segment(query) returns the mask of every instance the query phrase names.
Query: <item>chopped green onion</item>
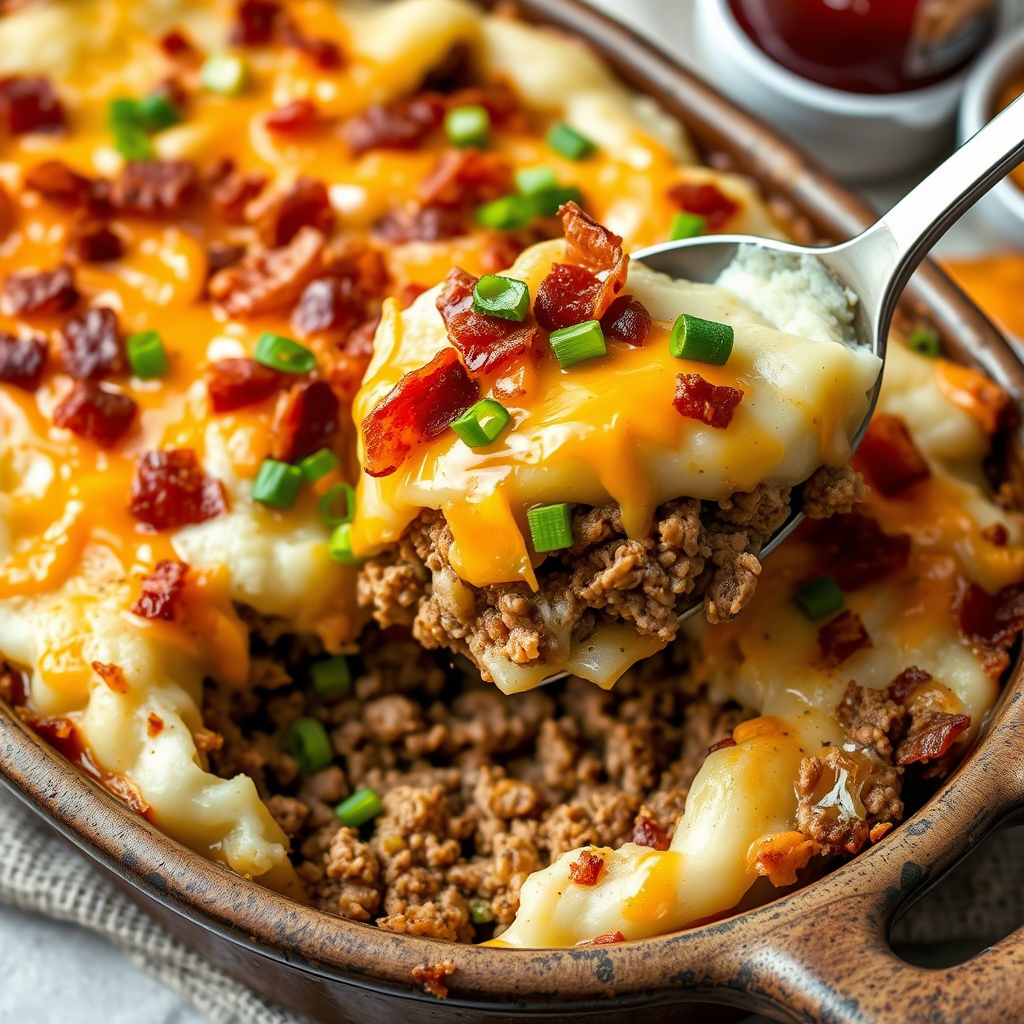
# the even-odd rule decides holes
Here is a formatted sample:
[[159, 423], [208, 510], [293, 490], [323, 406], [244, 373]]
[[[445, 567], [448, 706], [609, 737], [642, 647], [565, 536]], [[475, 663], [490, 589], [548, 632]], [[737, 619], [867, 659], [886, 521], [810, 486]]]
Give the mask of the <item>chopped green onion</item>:
[[301, 460], [298, 464], [304, 478], [308, 483], [314, 483], [335, 470], [340, 464], [338, 457], [329, 449], [325, 448]]
[[938, 358], [941, 354], [941, 342], [937, 333], [930, 329], [920, 329], [913, 332], [908, 339], [908, 345], [912, 350], [930, 358]]
[[565, 503], [534, 507], [527, 512], [527, 518], [531, 533], [534, 549], [539, 553], [568, 548], [573, 545], [573, 536], [570, 511], [570, 506]]
[[314, 662], [309, 669], [314, 689], [319, 694], [325, 696], [332, 695], [347, 694], [351, 689], [352, 680], [351, 673], [347, 659], [343, 657], [333, 657]]
[[152, 160], [154, 154], [153, 147], [147, 134], [139, 128], [124, 127], [117, 130], [114, 137], [114, 146], [118, 153], [126, 160], [131, 162]]
[[490, 128], [490, 117], [485, 107], [478, 105], [467, 105], [450, 109], [446, 114], [444, 124], [447, 137], [453, 145], [462, 148], [474, 146], [482, 149], [487, 144]]
[[275, 370], [288, 373], [301, 374], [312, 371], [316, 365], [316, 358], [311, 350], [289, 338], [269, 332], [264, 332], [259, 337], [254, 353], [254, 360]]
[[476, 221], [481, 227], [503, 230], [516, 230], [526, 227], [533, 221], [535, 214], [535, 205], [530, 196], [509, 195], [478, 206], [476, 210]]
[[484, 447], [494, 442], [507, 425], [510, 418], [508, 411], [499, 403], [492, 399], [483, 399], [464, 413], [452, 423], [452, 428], [465, 444], [471, 448]]
[[169, 97], [158, 93], [154, 93], [143, 97], [137, 101], [136, 107], [139, 126], [151, 133], [156, 133], [164, 130], [180, 122], [181, 118], [179, 110]]
[[475, 312], [518, 322], [523, 321], [529, 309], [530, 296], [527, 285], [521, 280], [492, 274], [481, 277], [474, 288], [473, 297], [473, 308]]
[[670, 339], [670, 352], [672, 356], [718, 366], [725, 365], [732, 351], [734, 339], [734, 330], [730, 325], [705, 320], [683, 313], [674, 323]]
[[379, 796], [374, 790], [368, 787], [363, 787], [355, 792], [348, 798], [336, 807], [335, 814], [346, 827], [356, 828], [368, 822], [383, 812], [383, 805]]
[[546, 140], [549, 147], [568, 159], [575, 161], [582, 160], [596, 148], [592, 141], [565, 123], [561, 122], [554, 125], [548, 133]]
[[474, 899], [469, 902], [469, 907], [471, 919], [474, 924], [483, 924], [493, 922], [495, 918], [494, 914], [488, 901], [481, 899]]
[[108, 103], [107, 112], [107, 119], [108, 127], [115, 133], [123, 129], [141, 129], [142, 127], [139, 111], [139, 105], [137, 99], [121, 97], [113, 99]]
[[603, 333], [599, 320], [592, 320], [550, 332], [550, 344], [562, 369], [567, 369], [583, 361], [606, 356], [607, 350]]
[[339, 483], [334, 485], [318, 499], [318, 509], [321, 519], [327, 525], [333, 527], [352, 522], [354, 516], [355, 504], [355, 490], [351, 485], [344, 483]]
[[706, 229], [706, 218], [700, 215], [683, 211], [677, 211], [673, 218], [670, 233], [670, 241], [681, 240], [702, 235]]
[[252, 500], [280, 509], [288, 509], [293, 505], [299, 492], [302, 480], [301, 470], [297, 466], [267, 458], [261, 465], [252, 489]]
[[209, 56], [202, 66], [200, 76], [202, 86], [208, 91], [228, 95], [236, 95], [242, 92], [245, 87], [248, 77], [246, 63], [238, 56], [226, 54], [216, 54]]
[[334, 758], [334, 754], [330, 739], [323, 724], [315, 718], [305, 717], [292, 722], [287, 731], [286, 742], [288, 751], [299, 764], [303, 774], [310, 775], [330, 765]]
[[354, 554], [352, 545], [351, 532], [352, 526], [351, 521], [337, 525], [334, 529], [329, 544], [329, 552], [332, 559], [348, 566], [357, 566], [362, 560]]
[[518, 192], [522, 195], [531, 196], [557, 186], [557, 178], [555, 170], [549, 166], [539, 166], [519, 169], [515, 174], [515, 181]]
[[556, 216], [560, 206], [569, 202], [574, 202], [581, 206], [583, 205], [583, 194], [577, 186], [556, 186], [538, 192], [531, 197], [534, 203], [537, 214], [544, 216]]
[[164, 376], [169, 370], [169, 361], [160, 335], [155, 329], [131, 334], [126, 341], [127, 356], [134, 374], [141, 379], [150, 379]]
[[820, 620], [840, 610], [845, 602], [844, 593], [829, 575], [823, 575], [804, 586], [794, 594], [794, 599], [805, 615], [812, 621]]

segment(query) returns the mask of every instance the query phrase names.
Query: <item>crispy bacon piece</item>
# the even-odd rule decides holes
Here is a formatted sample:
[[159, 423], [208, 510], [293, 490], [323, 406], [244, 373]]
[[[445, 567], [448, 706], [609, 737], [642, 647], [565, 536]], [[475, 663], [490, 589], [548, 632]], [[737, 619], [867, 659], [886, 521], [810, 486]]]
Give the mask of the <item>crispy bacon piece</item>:
[[960, 632], [982, 658], [986, 673], [997, 679], [1009, 665], [1009, 650], [1024, 627], [1024, 586], [1011, 585], [993, 594], [976, 584], [964, 582], [961, 586], [955, 605]]
[[159, 40], [159, 45], [163, 53], [170, 58], [180, 60], [184, 59], [193, 60], [198, 57], [198, 51], [184, 30], [180, 28], [174, 28], [164, 33]]
[[364, 303], [351, 278], [324, 277], [316, 279], [307, 285], [292, 313], [291, 324], [296, 333], [304, 339], [321, 332], [349, 333], [363, 320]]
[[331, 362], [328, 372], [328, 376], [333, 389], [345, 404], [351, 404], [359, 388], [372, 354], [374, 337], [380, 320], [379, 315], [362, 323], [352, 331], [344, 342], [343, 349]]
[[632, 838], [633, 843], [660, 851], [668, 850], [670, 843], [667, 833], [658, 823], [645, 816], [640, 816], [635, 820]]
[[113, 310], [105, 307], [97, 307], [84, 310], [67, 320], [60, 331], [60, 349], [65, 371], [76, 379], [99, 379], [109, 374], [123, 372], [127, 367], [122, 347], [117, 317]]
[[262, 193], [267, 183], [266, 175], [257, 171], [247, 171], [231, 170], [213, 183], [211, 189], [211, 198], [218, 211], [227, 222], [234, 224], [244, 223], [246, 207]]
[[604, 858], [597, 855], [587, 848], [580, 852], [579, 858], [569, 864], [569, 872], [570, 880], [578, 885], [591, 886], [596, 885], [604, 867]]
[[68, 255], [84, 263], [104, 263], [113, 261], [122, 257], [124, 253], [124, 244], [122, 238], [108, 224], [86, 216], [73, 222], [69, 230], [67, 249]]
[[909, 733], [899, 744], [894, 755], [895, 765], [904, 766], [916, 762], [937, 760], [945, 755], [959, 736], [969, 728], [971, 721], [970, 715], [952, 714], [938, 710], [933, 710], [913, 719]]
[[813, 541], [820, 551], [823, 570], [834, 578], [843, 591], [853, 591], [901, 570], [907, 565], [911, 544], [910, 537], [905, 534], [890, 535], [885, 533], [874, 519], [857, 512], [853, 512], [808, 524], [801, 534]]
[[269, 130], [281, 134], [289, 134], [305, 132], [319, 123], [320, 116], [318, 107], [312, 100], [300, 98], [272, 110], [266, 115], [264, 123]]
[[104, 682], [112, 692], [122, 695], [127, 694], [129, 687], [123, 671], [118, 665], [104, 663], [97, 661], [92, 661], [91, 666], [93, 670]]
[[289, 23], [293, 29], [282, 32], [282, 41], [293, 48], [298, 50], [310, 58], [316, 66], [324, 70], [336, 70], [344, 66], [345, 60], [342, 50], [335, 42], [329, 39], [309, 37], [302, 33], [295, 31], [293, 23]]
[[182, 160], [129, 161], [111, 185], [111, 201], [116, 208], [124, 212], [150, 217], [181, 214], [192, 202], [198, 193], [198, 176], [195, 168], [190, 162]]
[[395, 245], [415, 241], [442, 241], [468, 234], [471, 230], [471, 220], [464, 211], [447, 207], [425, 206], [412, 210], [400, 208], [389, 211], [375, 222], [372, 229], [378, 237]]
[[601, 934], [590, 940], [581, 940], [574, 945], [577, 947], [583, 947], [622, 943], [626, 941], [624, 934], [619, 930], [614, 931]]
[[227, 502], [222, 482], [203, 474], [193, 449], [175, 449], [142, 452], [136, 457], [135, 474], [132, 482], [129, 509], [136, 518], [157, 530], [179, 528], [186, 525], [200, 523], [227, 513]]
[[399, 467], [414, 446], [438, 436], [457, 418], [478, 400], [480, 387], [468, 374], [454, 349], [444, 348], [425, 366], [406, 374], [372, 411], [362, 420], [361, 429], [365, 444], [365, 471], [369, 476], [379, 477], [391, 474]]
[[576, 203], [570, 202], [559, 208], [559, 216], [562, 220], [566, 241], [566, 255], [569, 262], [588, 270], [595, 275], [607, 272], [595, 301], [590, 318], [600, 319], [621, 291], [627, 279], [629, 258], [622, 249], [622, 238], [601, 225], [581, 210]]
[[13, 229], [18, 216], [18, 211], [12, 198], [7, 188], [0, 184], [0, 241], [5, 240]]
[[4, 281], [0, 304], [7, 315], [52, 315], [68, 310], [77, 303], [79, 296], [72, 269], [62, 262], [53, 271], [21, 271], [8, 275]]
[[695, 419], [712, 427], [720, 429], [727, 428], [732, 420], [736, 409], [744, 395], [743, 391], [731, 387], [713, 385], [698, 374], [678, 374], [673, 405], [682, 416]]
[[324, 379], [295, 384], [280, 400], [274, 416], [272, 454], [275, 459], [286, 462], [295, 462], [329, 446], [339, 424], [339, 402], [329, 384]]
[[1008, 532], [1003, 524], [997, 522], [990, 525], [982, 531], [982, 535], [988, 542], [997, 547], [1004, 547], [1008, 543], [1009, 537]]
[[93, 179], [79, 173], [61, 160], [51, 159], [35, 165], [27, 170], [24, 175], [24, 187], [28, 190], [36, 192], [52, 202], [74, 207], [86, 206], [93, 200], [96, 183]]
[[262, 402], [277, 392], [284, 384], [284, 375], [249, 358], [228, 358], [213, 363], [207, 369], [206, 382], [211, 408], [215, 413], [225, 413]]
[[325, 240], [322, 233], [311, 227], [303, 227], [288, 245], [248, 256], [239, 263], [214, 274], [209, 283], [209, 293], [230, 316], [243, 317], [260, 315], [293, 306], [308, 283], [320, 274]]
[[466, 365], [472, 373], [490, 373], [507, 361], [532, 350], [539, 335], [536, 326], [527, 326], [500, 318], [482, 315], [473, 311], [473, 292], [478, 279], [456, 267], [449, 272], [437, 300], [437, 307], [445, 324], [449, 339], [462, 355]]
[[207, 281], [222, 270], [238, 263], [246, 255], [246, 246], [238, 245], [219, 241], [215, 241], [208, 244], [206, 249], [207, 267]]
[[41, 76], [10, 76], [0, 80], [0, 115], [9, 134], [18, 135], [36, 132], [51, 133], [63, 131], [66, 126], [66, 118], [63, 106], [49, 80]]
[[727, 737], [711, 745], [708, 749], [708, 753], [709, 755], [719, 750], [729, 748], [737, 745], [735, 740], [731, 737]]
[[147, 718], [147, 735], [151, 738], [155, 738], [164, 730], [164, 721], [157, 713], [150, 712]]
[[728, 197], [716, 185], [709, 183], [700, 183], [682, 182], [669, 189], [668, 196], [681, 210], [704, 217], [708, 230], [715, 231], [721, 228], [727, 220], [739, 210], [738, 204]]
[[850, 609], [845, 609], [818, 630], [818, 644], [823, 661], [828, 665], [835, 667], [843, 663], [858, 650], [872, 646], [872, 642], [859, 615]]
[[166, 559], [158, 561], [153, 570], [141, 579], [141, 595], [130, 608], [131, 612], [146, 619], [172, 621], [175, 617], [175, 605], [183, 592], [188, 565], [178, 560]]
[[583, 267], [567, 264], [554, 264], [538, 287], [534, 303], [534, 314], [540, 326], [549, 331], [564, 328], [593, 318], [593, 312], [602, 286], [597, 277]]
[[441, 125], [445, 112], [445, 103], [438, 97], [426, 93], [386, 105], [372, 105], [355, 117], [348, 120], [342, 128], [342, 136], [354, 155], [358, 155], [374, 149], [409, 150], [418, 148], [425, 138]]
[[283, 12], [280, 4], [274, 0], [240, 0], [235, 9], [235, 19], [231, 29], [230, 40], [237, 45], [250, 46], [265, 45], [273, 41]]
[[929, 467], [917, 448], [904, 421], [898, 416], [886, 414], [877, 414], [872, 418], [855, 458], [855, 466], [864, 473], [875, 488], [887, 498], [894, 498], [902, 494], [914, 484], [931, 477]]
[[23, 338], [4, 332], [0, 332], [0, 382], [18, 387], [33, 393], [38, 387], [45, 369], [48, 353], [47, 339], [37, 336]]
[[611, 305], [601, 319], [602, 330], [607, 338], [618, 340], [637, 347], [642, 346], [646, 340], [652, 323], [652, 318], [644, 306], [631, 295], [621, 295]]
[[77, 435], [93, 441], [103, 447], [111, 447], [119, 441], [130, 428], [136, 416], [137, 404], [132, 398], [120, 391], [111, 389], [91, 381], [78, 381], [54, 410], [54, 422], [56, 426], [69, 430]]
[[390, 280], [388, 268], [382, 251], [363, 236], [349, 236], [334, 238], [324, 251], [324, 270], [325, 276], [349, 279], [358, 293], [365, 297], [384, 297]]
[[927, 671], [914, 666], [910, 666], [899, 674], [890, 684], [887, 691], [890, 700], [899, 705], [906, 705], [916, 689], [924, 684], [931, 681], [933, 677]]
[[434, 170], [418, 187], [417, 197], [422, 204], [454, 207], [479, 204], [508, 194], [512, 189], [512, 167], [502, 155], [471, 149], [447, 149], [441, 156]]
[[246, 217], [254, 226], [262, 242], [269, 247], [279, 247], [290, 243], [303, 227], [312, 227], [327, 235], [334, 229], [335, 217], [326, 186], [321, 181], [301, 176], [287, 190], [279, 193], [267, 192], [246, 206]]

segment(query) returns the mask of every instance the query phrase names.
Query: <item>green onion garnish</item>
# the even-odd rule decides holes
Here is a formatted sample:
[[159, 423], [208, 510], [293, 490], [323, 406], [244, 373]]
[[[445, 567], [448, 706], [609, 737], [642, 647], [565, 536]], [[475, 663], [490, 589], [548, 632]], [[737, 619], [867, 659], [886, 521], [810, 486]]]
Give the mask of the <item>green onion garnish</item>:
[[807, 618], [814, 621], [824, 618], [840, 610], [845, 602], [844, 593], [829, 575], [823, 575], [804, 586], [794, 594], [794, 599]]
[[170, 98], [159, 93], [155, 93], [143, 97], [138, 100], [136, 106], [140, 126], [151, 133], [156, 133], [164, 130], [180, 122], [181, 118], [179, 110]]
[[567, 369], [583, 361], [606, 356], [607, 350], [603, 333], [599, 320], [592, 320], [550, 332], [550, 343], [562, 369]]
[[340, 462], [337, 456], [330, 450], [325, 448], [301, 460], [298, 464], [304, 479], [310, 483], [314, 483], [338, 468]]
[[487, 109], [479, 105], [468, 105], [450, 109], [446, 114], [444, 124], [446, 134], [452, 145], [462, 148], [474, 146], [482, 149], [487, 144], [490, 128], [490, 118]]
[[117, 130], [114, 136], [114, 146], [118, 153], [126, 160], [131, 162], [152, 160], [154, 153], [153, 148], [148, 136], [142, 129], [125, 127]]
[[330, 739], [323, 724], [315, 718], [305, 717], [292, 722], [287, 731], [286, 742], [288, 751], [299, 764], [303, 774], [310, 775], [330, 765], [334, 758], [334, 754]]
[[141, 129], [137, 100], [133, 98], [126, 98], [122, 97], [110, 100], [107, 109], [107, 122], [110, 129], [115, 132], [124, 129]]
[[507, 425], [510, 418], [508, 411], [499, 403], [492, 399], [483, 399], [464, 413], [451, 424], [453, 429], [465, 444], [471, 448], [484, 447], [494, 442]]
[[236, 95], [242, 92], [247, 82], [247, 69], [243, 60], [237, 56], [225, 54], [211, 55], [203, 64], [200, 75], [201, 84], [207, 91], [228, 95]]
[[469, 907], [471, 919], [474, 924], [482, 924], [494, 922], [495, 916], [488, 901], [481, 899], [469, 900]]
[[383, 807], [380, 797], [374, 790], [368, 787], [363, 787], [355, 792], [348, 798], [336, 807], [335, 814], [345, 826], [356, 828], [366, 823], [382, 813]]
[[150, 379], [164, 376], [169, 371], [169, 361], [160, 335], [155, 329], [131, 334], [126, 340], [126, 352], [133, 374], [142, 379]]
[[564, 503], [536, 507], [527, 511], [527, 518], [535, 551], [539, 553], [568, 548], [573, 545], [573, 536], [570, 511], [570, 506]]
[[316, 365], [315, 356], [311, 350], [289, 338], [269, 332], [265, 332], [260, 335], [255, 348], [254, 355], [255, 361], [278, 371], [295, 374], [302, 374], [312, 371]]
[[297, 497], [302, 481], [302, 474], [299, 467], [271, 459], [265, 459], [261, 465], [252, 489], [252, 499], [261, 503], [282, 510], [291, 508]]
[[592, 141], [565, 123], [561, 122], [554, 125], [548, 133], [546, 140], [549, 147], [568, 159], [575, 161], [582, 160], [596, 148]]
[[670, 339], [670, 354], [677, 358], [691, 360], [711, 365], [722, 366], [727, 362], [732, 351], [734, 339], [734, 330], [730, 325], [705, 320], [683, 313], [674, 323]]
[[557, 186], [557, 178], [555, 170], [547, 165], [518, 169], [515, 174], [515, 181], [518, 192], [522, 195], [531, 196]]
[[532, 196], [536, 211], [541, 216], [556, 216], [560, 206], [571, 201], [583, 206], [583, 194], [577, 186], [556, 186], [540, 191]]
[[347, 659], [343, 657], [334, 657], [321, 660], [311, 664], [310, 673], [314, 689], [317, 693], [323, 696], [345, 694], [350, 691], [352, 682], [351, 673]]
[[516, 230], [526, 227], [533, 221], [535, 214], [535, 205], [531, 197], [510, 195], [479, 205], [476, 210], [476, 221], [481, 227], [503, 230]]
[[344, 483], [339, 483], [334, 485], [318, 499], [318, 509], [321, 519], [326, 525], [334, 527], [351, 522], [354, 516], [355, 504], [355, 490], [351, 485]]
[[329, 544], [329, 552], [332, 559], [348, 566], [357, 566], [362, 560], [354, 555], [351, 536], [352, 522], [338, 524], [333, 530]]
[[670, 231], [670, 241], [681, 240], [702, 235], [706, 229], [706, 218], [700, 215], [683, 211], [674, 213]]
[[518, 322], [523, 321], [529, 309], [530, 296], [527, 285], [521, 280], [492, 274], [481, 277], [474, 288], [473, 297], [473, 308], [475, 312]]
[[941, 342], [937, 333], [929, 329], [920, 329], [913, 332], [908, 339], [908, 345], [912, 350], [930, 358], [938, 358], [941, 354]]

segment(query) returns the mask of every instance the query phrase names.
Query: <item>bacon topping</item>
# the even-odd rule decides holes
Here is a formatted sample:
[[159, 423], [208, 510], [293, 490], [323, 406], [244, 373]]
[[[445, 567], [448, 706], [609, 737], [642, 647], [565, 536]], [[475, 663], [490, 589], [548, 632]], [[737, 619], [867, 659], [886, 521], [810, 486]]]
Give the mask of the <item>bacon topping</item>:
[[423, 206], [411, 211], [403, 208], [389, 211], [375, 222], [372, 229], [378, 237], [394, 244], [399, 244], [415, 241], [444, 241], [470, 232], [470, 221], [462, 210], [439, 206]]
[[469, 376], [454, 349], [444, 348], [426, 366], [407, 373], [362, 422], [361, 430], [365, 443], [365, 473], [378, 478], [393, 473], [401, 464], [415, 445], [438, 436], [457, 418], [478, 400], [479, 384]]
[[631, 295], [622, 295], [613, 302], [601, 319], [602, 330], [607, 338], [624, 342], [635, 347], [642, 346], [646, 340], [652, 323], [652, 318], [644, 306]]
[[41, 381], [48, 355], [48, 345], [45, 338], [37, 336], [23, 338], [4, 332], [0, 332], [0, 382], [18, 387], [30, 392], [35, 391]]
[[195, 47], [183, 29], [175, 28], [166, 32], [160, 37], [159, 44], [161, 49], [166, 56], [177, 59], [190, 58], [195, 58], [198, 54]]
[[534, 303], [534, 314], [540, 326], [549, 331], [564, 328], [593, 318], [593, 312], [602, 286], [600, 281], [589, 271], [579, 266], [567, 264], [554, 264], [538, 287]]
[[537, 341], [538, 331], [537, 326], [527, 326], [500, 318], [479, 314], [473, 310], [473, 292], [478, 280], [458, 267], [451, 269], [437, 298], [437, 307], [445, 324], [449, 339], [462, 355], [468, 369], [474, 373], [489, 373], [507, 361], [531, 350]]
[[257, 171], [246, 171], [230, 170], [212, 184], [211, 199], [224, 219], [233, 224], [245, 223], [245, 214], [247, 205], [262, 193], [267, 183], [267, 176]]
[[91, 666], [93, 670], [104, 682], [112, 692], [122, 695], [127, 693], [129, 688], [123, 670], [115, 664], [108, 664], [97, 661], [92, 661]]
[[818, 642], [823, 661], [830, 666], [835, 667], [841, 664], [858, 650], [872, 646], [872, 642], [859, 615], [850, 609], [845, 609], [818, 630]]
[[982, 658], [986, 673], [997, 679], [1009, 665], [1009, 650], [1024, 627], [1024, 586], [1011, 585], [993, 594], [974, 583], [963, 583], [955, 605], [958, 617], [960, 632]]
[[635, 820], [632, 838], [633, 843], [660, 851], [668, 850], [670, 843], [667, 833], [658, 823], [645, 816], [640, 816]]
[[60, 348], [65, 371], [76, 379], [98, 379], [108, 374], [122, 372], [125, 368], [125, 361], [116, 314], [110, 308], [98, 307], [82, 311], [65, 322], [60, 333]]
[[207, 269], [207, 281], [222, 270], [238, 263], [246, 254], [246, 246], [219, 241], [215, 241], [208, 244], [206, 251]]
[[162, 718], [156, 714], [151, 712], [148, 716], [147, 721], [147, 734], [151, 739], [156, 737], [164, 730], [164, 722]]
[[700, 374], [680, 374], [677, 379], [673, 405], [682, 416], [698, 420], [714, 428], [723, 429], [730, 425], [737, 407], [744, 396], [744, 392], [738, 389], [726, 386], [716, 386], [705, 380]]
[[122, 392], [105, 387], [92, 381], [78, 381], [54, 410], [54, 422], [56, 426], [69, 430], [77, 435], [94, 441], [102, 447], [111, 447], [129, 430], [137, 412], [137, 404], [132, 398]]
[[359, 115], [348, 120], [342, 128], [342, 136], [355, 156], [374, 149], [409, 150], [416, 149], [425, 138], [442, 123], [446, 106], [437, 96], [419, 95], [387, 105], [374, 105], [367, 108]]
[[915, 666], [910, 666], [899, 674], [890, 684], [887, 691], [890, 699], [898, 705], [906, 705], [916, 690], [933, 678], [930, 673]]
[[67, 247], [69, 255], [84, 263], [105, 263], [119, 259], [124, 253], [124, 244], [120, 236], [106, 223], [90, 218], [83, 218], [74, 222], [70, 228]]
[[97, 183], [92, 179], [79, 173], [61, 160], [51, 159], [42, 162], [28, 169], [23, 176], [25, 189], [37, 192], [45, 198], [53, 202], [75, 207], [87, 206], [93, 199]]
[[351, 279], [345, 278], [328, 277], [314, 280], [306, 286], [292, 314], [291, 325], [300, 337], [307, 338], [315, 334], [328, 331], [346, 333], [355, 328], [363, 319], [363, 301]]
[[730, 748], [737, 745], [735, 740], [731, 737], [727, 737], [709, 746], [707, 754], [710, 754], [722, 749]]
[[865, 435], [855, 457], [856, 467], [862, 470], [876, 489], [887, 498], [899, 496], [914, 484], [930, 477], [929, 467], [917, 448], [904, 421], [898, 415], [876, 414], [871, 420]]
[[570, 202], [560, 207], [559, 216], [562, 220], [566, 241], [566, 254], [568, 261], [596, 274], [607, 272], [596, 299], [591, 315], [595, 320], [601, 318], [621, 291], [627, 279], [629, 258], [623, 251], [621, 237], [611, 232], [581, 210], [575, 202]]
[[246, 46], [265, 45], [273, 41], [282, 12], [281, 5], [275, 0], [242, 0], [236, 6], [234, 23], [231, 30], [230, 38], [233, 43]]
[[334, 229], [335, 217], [326, 186], [321, 181], [301, 176], [285, 191], [280, 193], [266, 192], [246, 207], [246, 217], [253, 224], [260, 239], [269, 247], [278, 247], [289, 244], [304, 227], [316, 228], [326, 235]]
[[4, 282], [0, 304], [6, 314], [14, 316], [21, 315], [51, 315], [68, 310], [78, 301], [79, 295], [71, 268], [63, 263], [51, 271], [22, 271], [8, 275]]
[[141, 594], [130, 609], [132, 613], [147, 619], [154, 620], [159, 619], [167, 621], [173, 620], [175, 616], [175, 605], [183, 591], [188, 568], [187, 564], [177, 560], [168, 559], [158, 561], [153, 570], [141, 579]]
[[508, 194], [512, 189], [512, 169], [507, 159], [499, 155], [470, 148], [446, 150], [431, 174], [419, 184], [417, 195], [422, 204], [453, 207], [479, 204]]
[[194, 167], [190, 162], [181, 160], [150, 160], [128, 162], [111, 185], [111, 201], [119, 210], [145, 216], [155, 216], [179, 214], [195, 199], [198, 188], [198, 176]]
[[932, 710], [919, 717], [915, 716], [912, 722], [909, 734], [899, 744], [894, 755], [895, 764], [902, 766], [917, 762], [935, 760], [945, 755], [959, 736], [969, 728], [971, 721], [970, 715], [952, 714], [937, 710]]
[[823, 570], [833, 577], [843, 591], [853, 591], [903, 569], [907, 565], [911, 544], [910, 537], [905, 534], [890, 535], [885, 533], [874, 519], [856, 512], [833, 517], [808, 525], [802, 533], [815, 543], [821, 553]]
[[576, 861], [570, 863], [569, 868], [570, 881], [580, 885], [589, 886], [596, 885], [604, 867], [604, 858], [597, 855], [588, 849], [583, 849]]
[[284, 378], [282, 374], [249, 358], [228, 358], [213, 363], [207, 368], [206, 381], [211, 408], [216, 413], [225, 413], [262, 402], [278, 391], [284, 385]]
[[0, 80], [0, 114], [10, 135], [20, 135], [34, 132], [51, 133], [62, 131], [66, 125], [65, 111], [50, 81], [42, 76], [11, 76]]
[[704, 217], [708, 229], [712, 231], [718, 230], [739, 208], [738, 204], [723, 193], [714, 184], [682, 182], [669, 189], [668, 196], [681, 210]]
[[601, 934], [590, 940], [581, 940], [574, 945], [577, 947], [583, 947], [622, 943], [626, 941], [624, 934], [620, 931], [614, 931]]
[[193, 450], [189, 449], [141, 452], [136, 458], [135, 473], [131, 486], [130, 511], [136, 518], [157, 530], [178, 528], [186, 525], [200, 523], [227, 513], [227, 501], [221, 481], [208, 477], [203, 473]]
[[264, 123], [268, 129], [276, 133], [287, 134], [306, 132], [319, 122], [319, 110], [317, 106], [312, 100], [301, 98], [292, 101], [271, 111], [266, 115]]
[[280, 400], [274, 416], [272, 456], [276, 459], [286, 462], [298, 461], [328, 446], [339, 425], [339, 402], [329, 384], [322, 380], [295, 384]]

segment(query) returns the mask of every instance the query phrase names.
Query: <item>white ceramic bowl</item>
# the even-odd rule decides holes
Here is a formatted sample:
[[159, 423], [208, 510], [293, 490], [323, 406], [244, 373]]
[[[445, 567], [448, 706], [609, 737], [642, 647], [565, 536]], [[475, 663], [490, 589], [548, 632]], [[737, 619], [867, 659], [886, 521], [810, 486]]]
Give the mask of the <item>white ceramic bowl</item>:
[[[1001, 90], [1014, 75], [1024, 72], [1024, 26], [1020, 26], [1002, 39], [982, 56], [969, 75], [961, 100], [958, 130], [959, 142], [963, 143], [983, 127], [994, 115]], [[1007, 243], [1024, 246], [1024, 193], [1013, 181], [1006, 179], [994, 187], [976, 206], [976, 214], [986, 227]]]
[[[718, 88], [736, 102], [773, 123], [819, 157], [835, 173], [849, 180], [868, 181], [891, 177], [935, 158], [953, 142], [955, 114], [966, 71], [938, 84], [905, 93], [880, 96], [851, 93], [819, 85], [782, 67], [759, 49], [737, 23], [726, 0], [696, 0], [696, 37], [704, 70]], [[1001, 24], [1008, 22], [1010, 3], [1000, 5]]]

